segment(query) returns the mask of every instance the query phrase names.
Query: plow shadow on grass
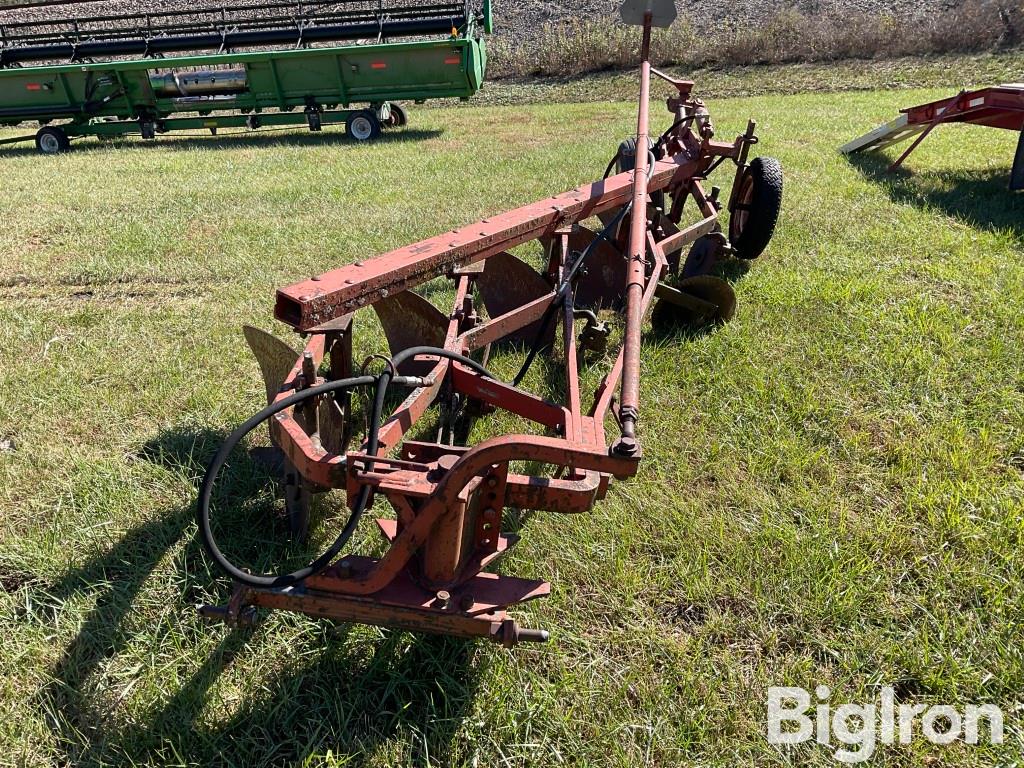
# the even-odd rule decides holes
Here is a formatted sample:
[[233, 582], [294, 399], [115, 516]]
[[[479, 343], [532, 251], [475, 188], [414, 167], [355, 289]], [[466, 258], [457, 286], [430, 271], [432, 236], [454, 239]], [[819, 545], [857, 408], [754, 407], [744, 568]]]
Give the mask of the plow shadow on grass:
[[[455, 736], [470, 708], [477, 684], [474, 642], [386, 631], [364, 643], [348, 642], [350, 626], [295, 618], [317, 651], [281, 658], [281, 648], [273, 649], [275, 629], [235, 630], [203, 623], [193, 611], [202, 596], [217, 592], [218, 585], [205, 566], [197, 537], [184, 541], [194, 516], [192, 505], [166, 510], [126, 532], [115, 544], [44, 588], [37, 601], [56, 613], [64, 602], [90, 594], [91, 601], [74, 639], [62, 651], [34, 702], [53, 732], [63, 763], [90, 766], [143, 763], [205, 765], [226, 762], [242, 765], [299, 764], [318, 755], [369, 752], [388, 741], [407, 740], [410, 746], [402, 751], [416, 764], [442, 763], [455, 746]], [[118, 656], [139, 643], [155, 645], [154, 657], [191, 644], [202, 662], [177, 661], [181, 683], [166, 685], [148, 711], [124, 713], [120, 708], [138, 680], [156, 672], [150, 663], [113, 689], [103, 670]], [[145, 445], [139, 456], [198, 479], [225, 435], [209, 430], [171, 430]], [[217, 683], [233, 664], [263, 664], [273, 670], [256, 686], [261, 694], [223, 718], [216, 713]], [[153, 579], [162, 579], [168, 602], [178, 602], [179, 619], [141, 627], [131, 621], [136, 605], [154, 590]], [[222, 636], [211, 652], [191, 638], [209, 633]], [[160, 564], [170, 554], [173, 559], [172, 574], [160, 576]]]
[[[473, 666], [476, 644], [462, 639], [409, 634], [386, 630], [382, 639], [372, 637], [373, 652], [368, 660], [350, 643], [326, 642], [313, 662], [286, 671], [264, 682], [261, 698], [243, 706], [234, 716], [210, 729], [200, 728], [189, 753], [234, 754], [238, 743], [252, 744], [249, 754], [236, 754], [241, 765], [304, 764], [330, 751], [336, 756], [370, 754], [386, 742], [395, 741], [405, 765], [447, 765], [457, 747], [455, 736], [469, 712], [478, 678]], [[193, 722], [182, 722], [176, 708], [191, 716], [197, 709], [190, 701], [204, 701], [205, 686], [216, 679], [219, 668], [214, 662], [210, 670], [201, 670], [160, 715], [165, 716], [174, 739], [188, 739]]]
[[859, 153], [848, 156], [849, 163], [866, 178], [878, 184], [894, 203], [935, 209], [978, 230], [1009, 232], [1018, 242], [1024, 242], [1024, 194], [1010, 192], [1008, 187], [1010, 168], [992, 168], [951, 171], [934, 171], [914, 172], [903, 165], [891, 174], [887, 172], [892, 159], [877, 153]]

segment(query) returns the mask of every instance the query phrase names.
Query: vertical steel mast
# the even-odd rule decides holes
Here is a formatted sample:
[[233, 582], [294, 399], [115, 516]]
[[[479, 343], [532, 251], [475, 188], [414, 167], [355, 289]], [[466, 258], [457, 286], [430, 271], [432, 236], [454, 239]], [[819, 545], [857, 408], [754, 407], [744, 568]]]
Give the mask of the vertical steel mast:
[[659, 26], [669, 26], [675, 17], [674, 3], [651, 0], [633, 0], [622, 5], [621, 13], [623, 21], [635, 24], [639, 21], [643, 28], [640, 58], [640, 86], [633, 179], [632, 212], [630, 220], [628, 281], [626, 293], [626, 322], [623, 370], [620, 394], [620, 417], [621, 437], [614, 447], [616, 453], [630, 456], [639, 450], [636, 435], [636, 425], [639, 418], [639, 378], [641, 335], [644, 314], [642, 301], [647, 265], [647, 210], [649, 171], [654, 160], [649, 150], [650, 54], [651, 35], [656, 16]]

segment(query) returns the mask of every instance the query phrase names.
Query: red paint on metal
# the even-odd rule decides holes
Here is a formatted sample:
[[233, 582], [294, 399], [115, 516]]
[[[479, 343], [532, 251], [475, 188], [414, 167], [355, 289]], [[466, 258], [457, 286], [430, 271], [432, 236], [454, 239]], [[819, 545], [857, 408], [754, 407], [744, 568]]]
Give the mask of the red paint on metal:
[[1024, 84], [1008, 84], [970, 91], [963, 91], [955, 96], [914, 106], [901, 110], [906, 116], [906, 125], [891, 124], [878, 129], [878, 136], [865, 135], [865, 143], [851, 149], [843, 149], [848, 152], [883, 149], [913, 137], [913, 141], [888, 168], [890, 172], [899, 168], [933, 130], [940, 125], [950, 123], [963, 123], [1003, 129], [1018, 132], [1024, 131]]
[[[457, 267], [478, 262], [515, 246], [554, 232], [559, 225], [570, 225], [607, 210], [620, 207], [632, 198], [632, 172], [626, 172], [576, 189], [393, 251], [368, 262], [339, 268], [279, 290], [275, 307], [275, 317], [300, 331], [307, 331], [336, 317], [373, 303], [387, 290], [388, 295], [412, 288]], [[665, 189], [674, 181], [691, 176], [701, 168], [691, 157], [683, 155], [657, 162], [648, 187], [650, 191]]]
[[[641, 301], [647, 264], [646, 251], [646, 215], [641, 215], [647, 208], [649, 154], [648, 150], [650, 70], [649, 56], [651, 31], [650, 23], [651, 15], [650, 10], [646, 14], [641, 56], [641, 87], [638, 113], [631, 224], [629, 236], [628, 255], [629, 259], [626, 292], [626, 327], [624, 335], [620, 422], [622, 439], [615, 449], [625, 453], [635, 453], [638, 449], [636, 442], [636, 424], [639, 417], [639, 382], [641, 327], [643, 319]], [[660, 279], [660, 272], [654, 279]]]
[[[387, 500], [396, 518], [377, 523], [390, 546], [380, 559], [346, 557], [293, 593], [247, 590], [249, 603], [347, 620], [472, 637], [488, 637], [509, 644], [524, 639], [540, 639], [540, 634], [518, 629], [504, 613], [507, 607], [548, 593], [548, 584], [481, 572], [516, 542], [501, 527], [506, 508], [583, 513], [606, 493], [612, 478], [626, 479], [637, 473], [641, 450], [609, 450], [604, 432], [609, 411], [620, 420], [622, 438], [635, 438], [639, 388], [639, 341], [662, 275], [668, 270], [667, 256], [718, 227], [718, 211], [699, 183], [719, 158], [730, 159], [742, 170], [749, 146], [756, 141], [752, 126], [732, 143], [712, 141], [709, 118], [700, 125], [680, 121], [663, 142], [668, 154], [649, 168], [646, 152], [637, 153], [636, 172], [628, 171], [279, 290], [275, 310], [277, 317], [301, 332], [314, 332], [305, 345], [317, 370], [325, 358], [325, 328], [362, 306], [373, 305], [381, 317], [392, 352], [424, 343], [458, 354], [481, 353], [485, 360], [493, 342], [537, 340], [540, 319], [550, 312], [550, 339], [561, 325], [557, 364], [566, 379], [563, 403], [550, 402], [517, 386], [485, 376], [461, 362], [427, 354], [414, 362], [420, 380], [379, 429], [380, 454], [369, 458], [366, 444], [342, 457], [325, 450], [317, 435], [307, 433], [302, 413], [286, 409], [271, 422], [272, 438], [302, 477], [316, 487], [345, 489], [350, 505], [369, 486], [374, 501]], [[575, 313], [570, 290], [560, 290], [578, 258], [597, 235], [581, 225], [590, 216], [610, 216], [633, 201], [628, 243], [594, 245], [592, 262], [609, 272], [589, 286], [587, 305], [625, 312], [625, 341], [595, 393], [589, 413], [583, 411]], [[444, 444], [443, 428], [435, 439], [405, 440], [435, 404], [479, 415], [498, 409], [535, 425], [547, 434], [505, 434], [469, 446]], [[650, 25], [645, 28], [638, 144], [646, 147], [650, 74], [668, 79], [678, 92], [668, 103], [674, 122], [704, 106], [690, 96], [692, 85], [651, 70], [647, 61]], [[442, 312], [410, 289], [444, 275], [456, 283], [451, 311]], [[544, 247], [541, 275], [508, 250], [534, 240]], [[280, 389], [279, 400], [303, 385], [301, 357]], [[678, 229], [684, 202], [692, 197], [702, 217], [696, 224]], [[657, 213], [649, 198], [657, 190], [673, 198], [671, 210]], [[482, 295], [489, 317], [479, 317], [473, 301]], [[620, 389], [624, 408], [614, 411], [614, 396]]]

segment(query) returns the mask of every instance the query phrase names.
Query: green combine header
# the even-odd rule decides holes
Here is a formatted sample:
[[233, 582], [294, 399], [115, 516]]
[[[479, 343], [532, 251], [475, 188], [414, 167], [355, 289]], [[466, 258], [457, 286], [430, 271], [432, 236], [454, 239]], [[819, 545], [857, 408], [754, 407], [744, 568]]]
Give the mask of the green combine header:
[[[490, 0], [476, 8], [468, 3], [405, 2], [400, 5], [379, 0], [337, 0], [333, 2], [267, 2], [128, 15], [85, 15], [25, 21], [0, 21], [0, 126], [36, 121], [42, 126], [34, 136], [19, 136], [0, 143], [34, 140], [41, 153], [55, 154], [69, 149], [72, 139], [85, 136], [114, 137], [137, 133], [147, 140], [169, 131], [303, 125], [315, 132], [330, 124], [343, 124], [352, 140], [371, 141], [385, 128], [406, 124], [406, 110], [397, 102], [445, 98], [469, 99], [483, 84], [487, 55], [481, 35], [491, 30]], [[90, 0], [61, 0], [53, 5], [104, 5]], [[18, 15], [6, 7], [7, 20]]]

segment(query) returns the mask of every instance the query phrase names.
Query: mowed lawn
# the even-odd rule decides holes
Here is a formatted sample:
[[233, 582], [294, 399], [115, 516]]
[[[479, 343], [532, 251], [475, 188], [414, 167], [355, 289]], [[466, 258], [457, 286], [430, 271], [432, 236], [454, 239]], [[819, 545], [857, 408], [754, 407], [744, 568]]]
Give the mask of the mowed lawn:
[[[846, 161], [835, 149], [910, 104], [956, 90], [749, 98], [711, 102], [719, 137], [732, 137], [757, 118], [763, 154], [780, 157], [786, 173], [783, 221], [770, 250], [735, 285], [741, 306], [734, 322], [708, 335], [649, 336], [643, 355], [643, 469], [586, 516], [533, 515], [504, 571], [553, 581], [552, 597], [516, 610], [523, 624], [551, 630], [549, 645], [505, 648], [274, 614], [251, 633], [205, 624], [193, 610], [201, 601], [226, 599], [230, 586], [204, 563], [192, 522], [197, 483], [220, 438], [260, 406], [261, 379], [239, 332], [243, 322], [271, 329], [274, 288], [597, 178], [635, 121], [632, 103], [412, 110], [408, 130], [358, 147], [333, 132], [162, 139], [157, 145], [82, 143], [69, 155], [47, 159], [19, 147], [0, 154], [0, 765], [647, 766], [836, 765], [831, 750], [811, 744], [785, 751], [766, 742], [765, 709], [769, 685], [830, 686], [833, 704], [874, 701], [886, 684], [906, 703], [996, 703], [1007, 715], [1003, 746], [932, 746], [918, 735], [910, 746], [878, 747], [873, 764], [891, 766], [1013, 765], [1021, 756], [1024, 673], [1024, 198], [1004, 192], [1016, 136], [956, 126], [935, 132], [899, 176], [882, 177], [883, 160]], [[362, 320], [357, 357], [386, 349], [371, 315]], [[511, 372], [520, 358], [510, 350], [498, 364]]]

